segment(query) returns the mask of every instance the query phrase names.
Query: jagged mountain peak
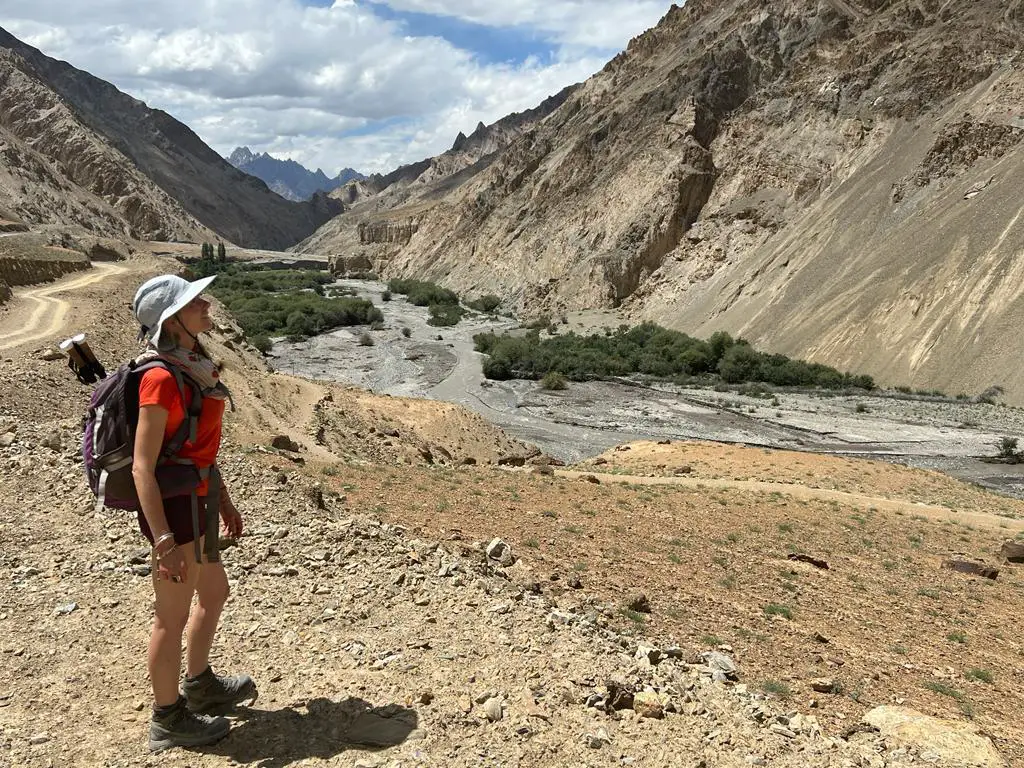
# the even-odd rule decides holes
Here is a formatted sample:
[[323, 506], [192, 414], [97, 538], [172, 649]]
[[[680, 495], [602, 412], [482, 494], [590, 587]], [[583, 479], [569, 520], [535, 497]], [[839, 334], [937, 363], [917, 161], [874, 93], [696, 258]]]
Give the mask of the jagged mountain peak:
[[330, 192], [352, 180], [365, 178], [361, 173], [346, 167], [333, 179], [329, 177], [318, 167], [315, 171], [311, 171], [295, 160], [276, 158], [266, 151], [255, 154], [247, 147], [239, 147], [231, 153], [228, 159], [230, 163], [240, 170], [262, 180], [272, 189], [283, 197], [292, 200], [309, 200], [318, 192]]

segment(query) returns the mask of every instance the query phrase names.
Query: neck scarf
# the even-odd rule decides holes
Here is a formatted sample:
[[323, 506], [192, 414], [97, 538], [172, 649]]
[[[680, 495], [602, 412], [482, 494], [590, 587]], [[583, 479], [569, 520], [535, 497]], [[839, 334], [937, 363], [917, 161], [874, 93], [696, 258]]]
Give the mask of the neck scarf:
[[214, 362], [204, 354], [178, 346], [168, 350], [158, 350], [152, 347], [137, 358], [137, 363], [141, 364], [156, 359], [162, 359], [175, 366], [199, 386], [203, 397], [210, 397], [216, 399], [231, 401], [231, 407], [234, 411], [233, 401], [229, 390], [219, 377], [219, 372]]

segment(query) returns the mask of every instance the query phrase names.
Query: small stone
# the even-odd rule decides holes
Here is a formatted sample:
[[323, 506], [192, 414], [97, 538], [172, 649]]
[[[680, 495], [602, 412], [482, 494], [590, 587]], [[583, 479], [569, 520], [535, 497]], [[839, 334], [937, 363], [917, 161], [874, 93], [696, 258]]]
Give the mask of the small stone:
[[502, 719], [503, 715], [503, 710], [501, 700], [496, 697], [488, 700], [483, 706], [484, 713], [489, 721], [496, 722]]
[[649, 691], [644, 691], [634, 695], [633, 704], [633, 711], [641, 717], [656, 719], [662, 719], [664, 716], [664, 701], [661, 695], [657, 693]]
[[54, 615], [68, 615], [80, 607], [74, 602], [70, 602], [58, 606], [54, 611]]
[[29, 738], [29, 743], [33, 745], [38, 745], [46, 743], [51, 740], [51, 736], [47, 732], [43, 732], [34, 735]]
[[768, 727], [772, 732], [784, 737], [792, 739], [796, 737], [796, 735], [793, 731], [778, 723], [773, 723]]
[[0, 448], [7, 448], [11, 446], [17, 440], [15, 433], [11, 432], [7, 432], [0, 436]]
[[286, 538], [289, 534], [289, 529], [286, 527], [278, 527], [274, 532], [273, 538], [278, 540]]
[[423, 705], [428, 705], [432, 703], [435, 697], [433, 693], [430, 690], [421, 692], [417, 697], [417, 702]]
[[489, 560], [495, 561], [504, 567], [508, 567], [514, 564], [515, 558], [509, 545], [500, 538], [495, 538], [487, 545], [486, 554]]
[[836, 682], [832, 677], [813, 678], [810, 682], [811, 689], [819, 693], [836, 693], [838, 689], [837, 688]]

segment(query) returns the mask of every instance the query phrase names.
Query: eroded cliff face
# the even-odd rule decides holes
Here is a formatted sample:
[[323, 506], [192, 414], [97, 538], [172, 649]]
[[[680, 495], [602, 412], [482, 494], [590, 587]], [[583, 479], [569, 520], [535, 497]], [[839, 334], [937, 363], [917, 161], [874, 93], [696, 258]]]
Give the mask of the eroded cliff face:
[[[999, 382], [1024, 402], [1024, 380], [1006, 368], [1003, 355], [1024, 351], [1006, 328], [1024, 321], [1017, 280], [1024, 227], [1019, 196], [1011, 193], [1024, 167], [1024, 126], [1021, 45], [1024, 27], [1022, 0], [945, 3], [934, 0], [691, 0], [638, 39], [545, 119], [534, 125], [461, 186], [416, 211], [418, 231], [386, 264], [386, 273], [434, 279], [465, 294], [496, 292], [526, 316], [616, 305], [636, 319], [651, 319], [701, 336], [719, 328], [742, 334], [766, 347], [872, 373], [892, 383], [974, 390]], [[381, 218], [406, 218], [410, 213], [399, 207]], [[965, 200], [968, 187], [990, 184]]]
[[29, 223], [79, 225], [99, 234], [147, 239], [196, 240], [215, 233], [232, 242], [249, 247], [284, 248], [297, 242], [342, 210], [341, 203], [321, 195], [306, 203], [292, 203], [271, 192], [264, 183], [235, 169], [202, 142], [189, 128], [159, 110], [153, 110], [102, 80], [46, 56], [0, 29], [0, 202]]

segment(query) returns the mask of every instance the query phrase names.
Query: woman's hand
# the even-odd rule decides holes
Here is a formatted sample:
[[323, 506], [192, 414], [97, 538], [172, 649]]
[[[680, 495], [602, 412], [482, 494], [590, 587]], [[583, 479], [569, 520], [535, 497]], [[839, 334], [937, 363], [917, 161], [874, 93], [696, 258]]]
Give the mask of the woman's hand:
[[243, 521], [240, 513], [232, 502], [228, 501], [221, 505], [220, 514], [223, 524], [223, 529], [226, 537], [236, 539], [242, 536], [243, 529]]
[[157, 555], [157, 561], [158, 577], [163, 580], [169, 580], [176, 583], [186, 583], [188, 576], [188, 569], [187, 560], [183, 551], [180, 547], [175, 547], [162, 555]]

